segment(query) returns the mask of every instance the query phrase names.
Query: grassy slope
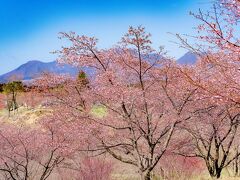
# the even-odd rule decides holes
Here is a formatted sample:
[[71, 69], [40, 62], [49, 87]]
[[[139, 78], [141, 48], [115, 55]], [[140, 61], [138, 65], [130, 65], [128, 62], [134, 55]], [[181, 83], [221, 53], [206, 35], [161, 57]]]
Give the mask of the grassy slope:
[[21, 125], [34, 126], [39, 118], [49, 112], [51, 112], [50, 111], [40, 106], [36, 107], [37, 108], [32, 109], [25, 107], [20, 107], [17, 111], [13, 112], [12, 111], [9, 117], [8, 112], [6, 109], [1, 109], [0, 112], [0, 121], [3, 122], [19, 125]]

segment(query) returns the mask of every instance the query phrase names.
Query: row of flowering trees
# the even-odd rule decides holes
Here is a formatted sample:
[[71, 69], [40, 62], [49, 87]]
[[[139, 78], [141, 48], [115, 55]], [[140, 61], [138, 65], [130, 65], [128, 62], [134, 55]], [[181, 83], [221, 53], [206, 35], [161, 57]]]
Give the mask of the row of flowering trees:
[[73, 158], [71, 154], [65, 149], [69, 149], [67, 139], [64, 139], [58, 135], [54, 129], [44, 129], [36, 127], [15, 127], [17, 125], [1, 124], [0, 134], [1, 138], [0, 163], [0, 179], [25, 180], [34, 179], [38, 180], [53, 179], [65, 179], [74, 178], [84, 180], [88, 179], [91, 180], [99, 179], [100, 180], [109, 179], [112, 168], [109, 163], [103, 159], [95, 159], [97, 158], [89, 159], [87, 156], [79, 158]]
[[[145, 28], [140, 26], [136, 28], [130, 27], [117, 46], [110, 49], [97, 49], [97, 39], [92, 37], [80, 36], [74, 33], [62, 33], [60, 38], [66, 38], [71, 42], [71, 46], [62, 48], [59, 52], [59, 63], [70, 64], [81, 68], [88, 67], [92, 69], [94, 75], [86, 77], [82, 72], [77, 80], [67, 76], [45, 75], [36, 81], [36, 85], [44, 89], [44, 95], [49, 98], [46, 104], [52, 111], [41, 119], [34, 128], [26, 129], [9, 127], [3, 124], [0, 133], [3, 146], [0, 153], [1, 163], [0, 170], [7, 179], [29, 179], [33, 177], [37, 179], [47, 179], [54, 171], [58, 171], [64, 178], [65, 169], [77, 171], [77, 178], [98, 179], [100, 175], [89, 177], [94, 173], [88, 169], [79, 170], [73, 165], [79, 154], [89, 153], [94, 156], [106, 155], [122, 163], [134, 166], [142, 180], [152, 180], [153, 172], [158, 170], [162, 172], [168, 171], [166, 161], [181, 161], [183, 157], [191, 160], [196, 163], [201, 160], [212, 177], [220, 178], [223, 169], [235, 162], [235, 172], [238, 174], [239, 144], [239, 123], [240, 117], [239, 104], [240, 100], [239, 91], [240, 87], [239, 70], [240, 51], [239, 39], [234, 31], [239, 21], [239, 1], [223, 0], [213, 7], [213, 12], [192, 14], [203, 23], [198, 28], [199, 34], [195, 37], [201, 43], [196, 46], [191, 46], [182, 36], [177, 35], [183, 46], [190, 49], [200, 56], [195, 66], [180, 66], [173, 59], [166, 57], [164, 52], [154, 50], [151, 46], [150, 34], [146, 33]], [[109, 164], [104, 165], [97, 161], [105, 175], [105, 179], [110, 178], [110, 168]], [[95, 108], [102, 108], [101, 113], [96, 113]], [[91, 165], [91, 160], [85, 160], [84, 162]], [[189, 167], [194, 165], [190, 162]]]

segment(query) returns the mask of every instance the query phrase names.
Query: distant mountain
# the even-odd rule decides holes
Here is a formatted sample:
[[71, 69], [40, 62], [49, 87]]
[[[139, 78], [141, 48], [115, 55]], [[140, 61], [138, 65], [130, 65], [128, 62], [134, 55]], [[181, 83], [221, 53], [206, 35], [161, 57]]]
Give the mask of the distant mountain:
[[[34, 78], [39, 77], [42, 73], [47, 72], [51, 73], [62, 74], [67, 73], [73, 76], [77, 75], [80, 69], [73, 67], [69, 65], [59, 65], [56, 61], [50, 62], [43, 62], [36, 60], [31, 60], [33, 61], [28, 61], [28, 62], [20, 66], [16, 69], [0, 76], [0, 82], [3, 83], [9, 81], [10, 78], [14, 76], [18, 77], [23, 80], [30, 80]], [[86, 73], [90, 73], [89, 70], [85, 69]]]
[[[56, 61], [48, 62], [43, 62], [36, 60], [32, 60], [20, 66], [16, 69], [0, 76], [0, 83], [3, 83], [8, 81], [14, 76], [18, 77], [23, 80], [27, 81], [35, 78], [40, 76], [42, 73], [46, 72], [60, 74], [65, 74], [65, 73], [69, 74], [73, 76], [76, 76], [80, 69], [69, 65], [59, 65]], [[197, 55], [191, 52], [188, 52], [176, 61], [180, 64], [193, 64], [195, 63], [197, 59]], [[145, 58], [148, 59], [157, 59], [161, 58], [159, 55], [155, 54], [150, 54], [150, 56]], [[84, 70], [88, 75], [92, 75], [93, 74], [93, 70], [88, 68], [82, 68], [83, 72]]]
[[182, 56], [182, 57], [177, 60], [178, 63], [182, 65], [188, 65], [186, 64], [190, 65], [195, 64], [197, 60], [197, 55], [191, 52], [187, 52], [187, 53]]

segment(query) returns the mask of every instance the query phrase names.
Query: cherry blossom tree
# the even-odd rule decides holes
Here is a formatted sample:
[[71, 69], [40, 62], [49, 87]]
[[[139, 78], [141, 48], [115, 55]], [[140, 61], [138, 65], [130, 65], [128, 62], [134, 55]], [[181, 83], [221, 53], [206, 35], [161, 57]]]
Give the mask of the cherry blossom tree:
[[[239, 0], [217, 0], [213, 6], [210, 11], [205, 12], [200, 9], [198, 13], [189, 13], [200, 22], [200, 23], [196, 29], [198, 33], [194, 36], [187, 36], [192, 37], [198, 42], [194, 45], [190, 44], [188, 40], [177, 33], [177, 37], [181, 40], [183, 46], [199, 54], [204, 54], [209, 52], [207, 51], [213, 52], [215, 49], [219, 52], [224, 52], [229, 55], [233, 55], [235, 52], [235, 56], [239, 56], [240, 46], [239, 38], [239, 34], [237, 30], [239, 26], [239, 20], [240, 16], [239, 5], [240, 4]], [[231, 61], [239, 61], [239, 58], [235, 58]]]
[[[205, 161], [208, 169], [211, 176], [219, 177], [221, 174], [222, 168], [228, 166], [232, 161], [237, 160], [239, 155], [238, 151], [234, 152], [240, 143], [236, 141], [236, 136], [238, 135], [239, 117], [239, 92], [240, 78], [239, 80], [240, 40], [238, 31], [239, 23], [239, 0], [220, 0], [215, 3], [210, 11], [204, 12], [200, 9], [198, 13], [191, 13], [196, 19], [200, 21], [200, 25], [197, 28], [197, 36], [192, 36], [197, 43], [194, 45], [190, 44], [186, 38], [177, 34], [177, 36], [181, 42], [181, 46], [186, 48], [194, 52], [199, 55], [199, 59], [197, 63], [193, 68], [185, 67], [180, 68], [188, 81], [202, 91], [200, 96], [207, 97], [210, 107], [206, 106], [202, 112], [190, 127], [188, 131], [195, 140], [195, 144], [194, 148], [198, 149], [197, 156], [202, 157]], [[191, 145], [194, 141], [189, 141]], [[193, 126], [197, 123], [197, 127]]]
[[0, 94], [0, 109], [4, 108], [5, 107], [4, 100], [5, 98], [3, 94]]
[[[195, 115], [183, 127], [192, 137], [186, 143], [184, 151], [189, 153], [186, 157], [199, 157], [203, 159], [211, 176], [219, 178], [221, 175], [222, 169], [228, 166], [229, 164], [238, 159], [239, 155], [238, 151], [235, 152], [236, 147], [240, 146], [237, 140], [239, 123], [239, 94], [238, 96], [239, 79], [234, 68], [232, 73], [229, 67], [225, 65], [223, 59], [227, 55], [218, 53], [214, 53], [201, 58], [194, 67], [181, 67], [181, 71], [185, 76], [187, 81], [198, 88], [197, 99], [198, 105], [192, 107]], [[209, 60], [213, 60], [216, 58], [221, 58], [222, 64], [218, 66], [209, 62]], [[182, 151], [180, 154], [185, 155]]]
[[110, 160], [105, 157], [95, 157], [88, 155], [92, 153], [80, 154], [76, 153], [72, 157], [68, 156], [68, 160], [64, 160], [66, 161], [60, 165], [56, 170], [58, 174], [59, 179], [66, 180], [64, 179], [69, 179], [70, 176], [72, 179], [87, 180], [109, 180], [113, 178], [111, 176], [114, 169], [114, 163]]
[[29, 109], [31, 109], [35, 108], [40, 105], [41, 105], [45, 98], [44, 97], [40, 90], [36, 87], [30, 85], [25, 87], [25, 92], [20, 95], [18, 99], [19, 103], [20, 103]]
[[[208, 102], [196, 109], [195, 115], [181, 127], [191, 136], [185, 138], [188, 139], [185, 144], [178, 149], [178, 154], [182, 155], [186, 157], [197, 157], [202, 158], [205, 162], [207, 168], [211, 177], [220, 178], [222, 170], [239, 157], [240, 155], [239, 153], [235, 153], [235, 144], [239, 145], [237, 139], [239, 132], [238, 127], [240, 118], [239, 109], [233, 106], [226, 106], [222, 105], [220, 106]], [[184, 134], [184, 132], [181, 133]]]
[[166, 154], [161, 161], [161, 166], [157, 167], [156, 171], [159, 172], [160, 177], [163, 179], [177, 179], [181, 180], [188, 179], [192, 179], [198, 174], [202, 173], [205, 167], [201, 160], [202, 159], [192, 157], [180, 156], [176, 154], [172, 153], [174, 151], [171, 151], [167, 153]]
[[42, 129], [26, 127], [19, 127], [15, 125], [5, 124], [1, 124], [0, 135], [1, 136], [0, 141], [1, 145], [0, 154], [0, 173], [1, 179], [9, 179], [18, 180], [25, 179], [23, 180], [32, 179], [36, 179], [45, 180], [51, 175], [53, 171], [64, 159], [60, 154], [60, 149], [64, 142], [58, 143], [57, 138], [52, 130], [45, 129], [44, 132]]
[[[90, 151], [99, 154], [108, 153], [109, 155], [123, 163], [127, 163], [136, 167], [142, 178], [146, 180], [151, 179], [151, 173], [165, 153], [173, 136], [177, 125], [188, 119], [191, 115], [189, 105], [196, 90], [191, 84], [184, 81], [179, 70], [174, 62], [168, 58], [163, 57], [162, 49], [159, 53], [151, 48], [150, 34], [146, 33], [144, 28], [140, 26], [136, 28], [130, 27], [128, 32], [122, 39], [118, 46], [107, 50], [102, 50], [97, 48], [97, 39], [92, 37], [80, 36], [72, 32], [68, 33], [62, 33], [61, 38], [67, 38], [73, 44], [69, 47], [64, 47], [60, 52], [59, 63], [65, 63], [80, 67], [90, 67], [94, 69], [94, 75], [88, 78], [88, 84], [83, 86], [78, 83], [75, 79], [57, 76], [49, 76], [38, 80], [38, 83], [47, 87], [57, 87], [60, 81], [65, 83], [62, 87], [47, 92], [49, 96], [53, 98], [51, 105], [53, 110], [53, 114], [47, 118], [50, 123], [57, 124], [57, 128], [61, 128], [61, 133], [68, 137], [72, 137], [72, 151]], [[96, 107], [105, 110], [100, 114], [93, 113]]]
[[[239, 103], [239, 78], [240, 43], [240, 39], [238, 31], [239, 27], [239, 1], [233, 0], [218, 0], [213, 6], [212, 10], [207, 12], [200, 11], [197, 13], [191, 13], [196, 19], [200, 21], [200, 24], [197, 28], [197, 35], [192, 36], [197, 43], [193, 45], [194, 44], [189, 43], [188, 38], [187, 39], [182, 36], [178, 34], [177, 35], [181, 42], [181, 46], [191, 50], [200, 56], [201, 61], [196, 68], [200, 68], [197, 73], [204, 72], [208, 72], [210, 68], [212, 73], [210, 79], [207, 83], [201, 84], [195, 81], [195, 84], [197, 84], [206, 90], [207, 90], [213, 94], [213, 96], [221, 96], [226, 99]], [[192, 83], [195, 79], [191, 78]]]
[[79, 170], [79, 177], [83, 180], [87, 179], [90, 180], [106, 180], [110, 179], [111, 171], [112, 173], [113, 168], [111, 163], [106, 161], [107, 160], [94, 158], [85, 157], [81, 162], [81, 166]]

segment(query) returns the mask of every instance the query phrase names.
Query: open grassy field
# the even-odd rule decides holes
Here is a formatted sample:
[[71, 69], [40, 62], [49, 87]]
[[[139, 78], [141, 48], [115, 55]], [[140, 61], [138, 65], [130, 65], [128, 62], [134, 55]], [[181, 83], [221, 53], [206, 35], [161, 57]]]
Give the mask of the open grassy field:
[[33, 109], [34, 108], [29, 108], [22, 106], [15, 111], [16, 112], [11, 112], [9, 116], [7, 109], [3, 108], [0, 109], [0, 121], [3, 122], [19, 125], [34, 126], [39, 118], [45, 115], [51, 111], [41, 106], [38, 106]]

